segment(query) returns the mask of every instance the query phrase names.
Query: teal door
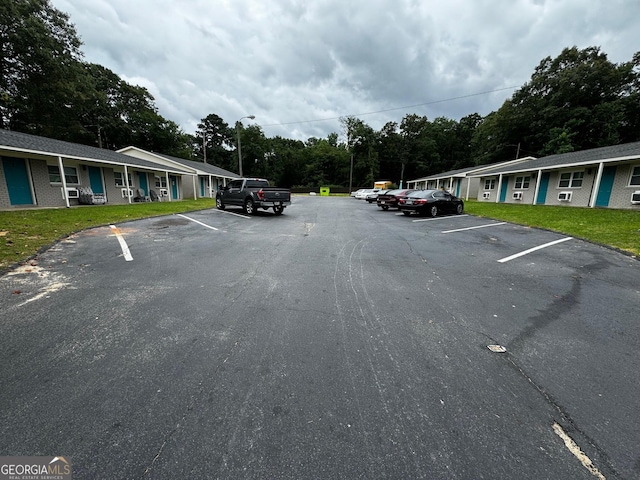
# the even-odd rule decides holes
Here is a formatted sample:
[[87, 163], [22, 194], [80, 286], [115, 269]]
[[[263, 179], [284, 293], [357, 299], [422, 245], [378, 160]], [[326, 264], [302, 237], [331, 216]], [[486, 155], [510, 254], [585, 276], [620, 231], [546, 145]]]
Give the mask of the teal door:
[[550, 172], [544, 172], [541, 177], [540, 182], [540, 186], [536, 200], [536, 204], [545, 204], [550, 177]]
[[616, 172], [616, 166], [608, 166], [603, 169], [603, 172], [599, 188], [596, 199], [595, 206], [598, 207], [608, 207]]
[[11, 157], [2, 157], [3, 168], [8, 190], [10, 203], [12, 205], [33, 205], [33, 199], [27, 170], [25, 160]]
[[200, 196], [203, 197], [205, 196], [205, 178], [201, 177], [200, 178]]
[[503, 177], [503, 178], [501, 189], [499, 202], [505, 202], [506, 198], [506, 194], [508, 189], [509, 177]]
[[149, 195], [148, 187], [148, 183], [146, 173], [140, 172], [138, 172], [139, 187], [143, 190], [145, 195]]
[[460, 197], [460, 194], [461, 182], [462, 184], [461, 180], [457, 180], [457, 183], [455, 196]]
[[94, 194], [104, 194], [104, 189], [102, 179], [101, 169], [97, 167], [88, 167], [90, 183], [90, 186]]
[[171, 176], [169, 177], [171, 185], [172, 199], [178, 199], [178, 192], [177, 177], [175, 176]]

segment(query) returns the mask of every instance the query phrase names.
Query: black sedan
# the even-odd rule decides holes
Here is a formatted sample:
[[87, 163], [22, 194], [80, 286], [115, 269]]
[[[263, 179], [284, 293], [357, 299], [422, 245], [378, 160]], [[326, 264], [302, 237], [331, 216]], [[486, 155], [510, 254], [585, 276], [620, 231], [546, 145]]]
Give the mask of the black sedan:
[[420, 191], [415, 191], [398, 199], [398, 208], [405, 215], [409, 215], [415, 212], [416, 214], [421, 215], [427, 214], [434, 217], [440, 213], [452, 213], [461, 214], [464, 210], [464, 204], [461, 199], [445, 191], [439, 190], [422, 190]]
[[389, 190], [384, 193], [380, 193], [376, 199], [378, 207], [382, 208], [383, 210], [387, 210], [390, 208], [397, 208], [398, 204], [398, 198], [403, 197], [416, 190], [400, 189], [396, 189], [394, 190]]

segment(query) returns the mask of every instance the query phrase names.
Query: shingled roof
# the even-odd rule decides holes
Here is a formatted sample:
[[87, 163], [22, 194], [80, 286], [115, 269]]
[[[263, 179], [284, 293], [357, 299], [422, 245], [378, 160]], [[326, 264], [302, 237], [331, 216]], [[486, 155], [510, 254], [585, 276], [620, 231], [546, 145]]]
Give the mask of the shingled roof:
[[157, 154], [157, 155], [165, 158], [172, 161], [193, 169], [202, 171], [218, 177], [235, 178], [239, 178], [239, 175], [233, 172], [228, 171], [214, 165], [202, 162], [175, 157], [169, 155], [161, 154]]
[[410, 180], [411, 183], [428, 181], [433, 180], [446, 179], [452, 177], [464, 178], [474, 176], [472, 173], [476, 172], [480, 173], [490, 169], [494, 169], [500, 167], [505, 167], [508, 165], [512, 166], [515, 164], [519, 164], [534, 159], [534, 157], [523, 157], [521, 158], [515, 159], [492, 164], [478, 165], [431, 175], [414, 180]]
[[596, 165], [602, 162], [607, 163], [613, 163], [632, 160], [636, 159], [640, 160], [640, 142], [629, 143], [592, 149], [553, 155], [531, 160], [513, 165], [504, 165], [489, 169], [475, 175], [470, 175], [475, 177], [523, 172], [538, 170], [547, 170], [592, 165]]
[[114, 151], [68, 142], [23, 133], [0, 129], [0, 151], [7, 152], [15, 152], [25, 156], [30, 154], [56, 158], [60, 156], [64, 159], [71, 159], [116, 165], [140, 167], [149, 170], [167, 172], [179, 174], [193, 174], [183, 169], [169, 167], [145, 160], [125, 155]]

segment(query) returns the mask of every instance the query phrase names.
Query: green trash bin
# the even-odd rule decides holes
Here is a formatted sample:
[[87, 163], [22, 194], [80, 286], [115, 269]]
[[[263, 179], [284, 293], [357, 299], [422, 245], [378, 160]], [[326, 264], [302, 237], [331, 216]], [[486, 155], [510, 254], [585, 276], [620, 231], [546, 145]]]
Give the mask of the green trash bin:
[[321, 187], [320, 190], [320, 196], [329, 196], [330, 192], [330, 188], [328, 187]]

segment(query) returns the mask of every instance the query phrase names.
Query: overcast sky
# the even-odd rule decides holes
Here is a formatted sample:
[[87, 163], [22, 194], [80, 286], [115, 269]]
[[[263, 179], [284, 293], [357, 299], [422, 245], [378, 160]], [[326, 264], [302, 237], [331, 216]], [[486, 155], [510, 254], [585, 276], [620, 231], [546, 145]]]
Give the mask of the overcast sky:
[[413, 113], [433, 119], [442, 116], [456, 120], [475, 112], [483, 116], [495, 110], [530, 78], [536, 66], [547, 56], [557, 57], [565, 47], [599, 46], [613, 63], [628, 62], [640, 47], [640, 0], [310, 0], [51, 0], [52, 6], [68, 14], [80, 37], [85, 60], [107, 67], [129, 83], [146, 87], [154, 96], [160, 115], [179, 124], [186, 133], [194, 133], [200, 120], [213, 112], [232, 126], [242, 117], [255, 114], [256, 120], [244, 119], [243, 124], [259, 124], [267, 137], [280, 136], [303, 140], [341, 132], [338, 116], [354, 115], [378, 131], [388, 121], [400, 122], [405, 115]]

